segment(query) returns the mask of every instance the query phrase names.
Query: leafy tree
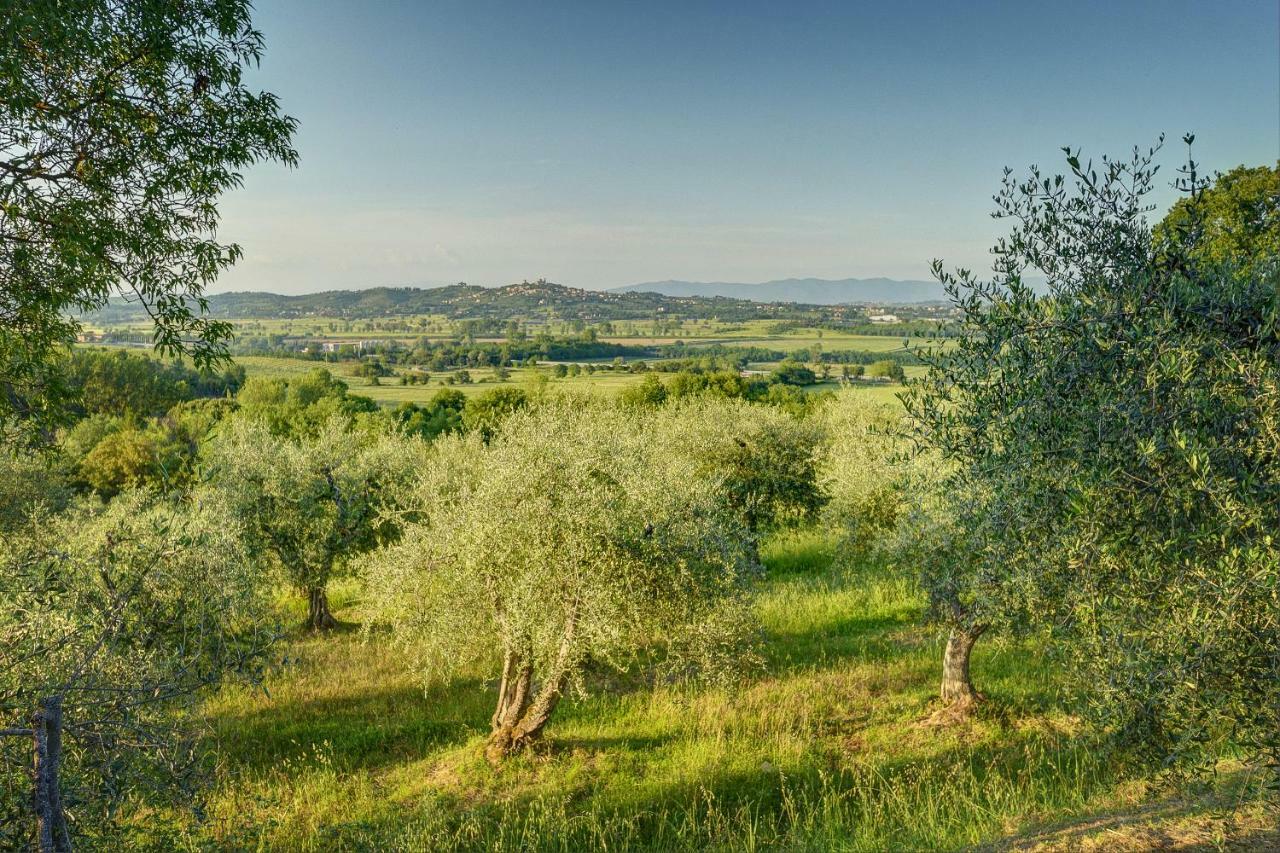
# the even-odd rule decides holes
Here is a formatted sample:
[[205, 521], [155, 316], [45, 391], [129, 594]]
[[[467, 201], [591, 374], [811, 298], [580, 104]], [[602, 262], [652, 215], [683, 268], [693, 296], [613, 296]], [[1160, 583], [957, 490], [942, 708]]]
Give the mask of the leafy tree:
[[668, 391], [659, 377], [651, 372], [640, 382], [623, 389], [620, 393], [619, 398], [621, 403], [628, 406], [643, 406], [650, 407], [663, 405], [668, 396]]
[[657, 642], [667, 649], [667, 667], [720, 673], [743, 662], [736, 657], [750, 620], [739, 589], [754, 569], [745, 528], [727, 508], [716, 480], [698, 476], [687, 456], [666, 452], [633, 409], [565, 402], [553, 403], [513, 415], [488, 445], [476, 435], [443, 438], [415, 490], [411, 505], [423, 520], [408, 525], [399, 543], [372, 556], [365, 571], [370, 611], [377, 622], [390, 627], [394, 641], [428, 680], [471, 666], [500, 666], [501, 680], [486, 753], [495, 761], [536, 741], [565, 693], [586, 688], [589, 662], [623, 666]]
[[[1166, 228], [1155, 240], [1145, 218], [1156, 153], [1135, 151], [1131, 158], [1086, 165], [1068, 151], [1069, 178], [1046, 178], [1034, 169], [1024, 182], [1007, 176], [996, 209], [1015, 223], [1010, 236], [998, 243], [993, 281], [936, 270], [964, 315], [968, 333], [906, 395], [921, 441], [949, 463], [941, 487], [953, 522], [944, 525], [942, 559], [926, 568], [934, 601], [957, 625], [948, 649], [949, 674], [962, 674], [975, 635], [991, 627], [1048, 632], [1069, 667], [1080, 705], [1122, 746], [1167, 768], [1212, 757], [1214, 746], [1230, 740], [1273, 762], [1280, 757], [1279, 613], [1274, 605], [1280, 565], [1274, 539], [1280, 483], [1273, 437], [1279, 419], [1280, 343], [1275, 264], [1257, 256], [1224, 265], [1207, 250], [1199, 205], [1205, 193], [1193, 162], [1183, 171], [1190, 225]], [[1039, 296], [1021, 277], [1028, 267], [1047, 276], [1049, 293]]]
[[150, 483], [160, 477], [162, 469], [159, 447], [153, 437], [133, 423], [129, 423], [105, 436], [80, 460], [79, 469], [82, 478], [98, 493], [109, 497], [125, 489]]
[[0, 538], [14, 534], [35, 514], [52, 514], [60, 511], [70, 502], [72, 495], [68, 475], [62, 460], [57, 455], [0, 452]]
[[314, 436], [322, 426], [336, 416], [352, 421], [359, 415], [378, 412], [377, 404], [365, 397], [349, 394], [347, 385], [322, 368], [317, 368], [304, 376], [287, 380], [255, 377], [246, 382], [236, 399], [246, 416], [266, 424], [273, 433], [282, 436]]
[[207, 449], [212, 483], [226, 498], [246, 529], [254, 554], [307, 597], [309, 606], [305, 626], [312, 631], [328, 630], [336, 625], [328, 604], [326, 586], [335, 573], [344, 570], [352, 558], [395, 535], [396, 528], [382, 513], [394, 504], [401, 486], [415, 466], [418, 440], [405, 437], [357, 433], [341, 416], [334, 416], [320, 426], [313, 437], [292, 438], [275, 435], [262, 423], [239, 417], [225, 423]]
[[474, 397], [467, 401], [462, 418], [464, 427], [470, 431], [476, 431], [486, 440], [492, 437], [506, 418], [529, 405], [529, 394], [518, 388], [495, 388]]
[[772, 373], [771, 378], [774, 382], [782, 384], [802, 386], [815, 384], [817, 378], [813, 370], [796, 361], [788, 359], [780, 363]]
[[906, 375], [903, 366], [895, 360], [879, 360], [867, 366], [865, 370], [865, 377], [874, 379], [878, 378], [889, 379], [893, 381], [902, 381]]
[[[1260, 166], [1252, 168], [1240, 166], [1224, 174], [1217, 175], [1214, 184], [1198, 193], [1196, 198], [1181, 198], [1154, 230], [1155, 243], [1172, 242], [1189, 252], [1193, 260], [1201, 267], [1228, 266], [1241, 275], [1267, 274], [1266, 265], [1275, 263], [1280, 256], [1280, 164], [1275, 168]], [[1193, 229], [1197, 231], [1192, 241], [1185, 240], [1185, 234]]]
[[813, 518], [827, 499], [819, 484], [819, 461], [824, 439], [819, 426], [770, 407], [705, 397], [691, 398], [666, 406], [654, 419], [657, 440], [671, 453], [687, 458], [699, 475], [721, 484], [727, 504], [754, 534], [782, 524]]
[[73, 352], [65, 370], [65, 380], [75, 396], [74, 412], [81, 415], [102, 413], [120, 416], [155, 417], [162, 415], [178, 403], [192, 399], [222, 397], [236, 392], [245, 381], [244, 369], [237, 365], [218, 373], [194, 370], [178, 362], [168, 362], [123, 350], [78, 349]]
[[250, 92], [242, 80], [243, 68], [260, 60], [262, 36], [252, 28], [248, 0], [71, 0], [65, 3], [17, 0], [7, 4], [0, 26], [0, 170], [0, 291], [6, 296], [0, 322], [0, 429], [12, 437], [33, 440], [60, 416], [68, 390], [59, 377], [59, 356], [80, 328], [72, 314], [101, 308], [115, 292], [140, 302], [153, 320], [155, 345], [164, 354], [190, 353], [199, 368], [210, 365], [221, 357], [231, 326], [205, 316], [204, 289], [241, 255], [239, 247], [217, 243], [217, 197], [240, 182], [242, 169], [263, 158], [294, 164], [297, 155], [289, 145], [295, 122], [280, 114], [274, 95]]
[[413, 435], [429, 440], [447, 433], [458, 432], [463, 429], [463, 413], [467, 404], [466, 396], [461, 391], [446, 388], [438, 391], [426, 405], [421, 406], [411, 402], [404, 402], [392, 411], [392, 418], [406, 434]]
[[845, 394], [827, 402], [820, 411], [822, 429], [827, 441], [820, 463], [819, 486], [829, 498], [822, 515], [845, 534], [845, 548], [863, 552], [878, 540], [894, 532], [908, 513], [916, 495], [913, 475], [920, 473], [901, 459], [906, 448], [897, 432], [902, 417], [892, 407], [867, 402], [858, 395]]
[[59, 517], [33, 513], [21, 529], [0, 539], [0, 847], [68, 850], [74, 836], [95, 850], [124, 847], [116, 810], [126, 801], [157, 809], [183, 802], [206, 765], [196, 743], [202, 720], [195, 702], [227, 676], [257, 677], [274, 634], [260, 580], [246, 556], [235, 520], [210, 496], [188, 503], [161, 502], [143, 491], [121, 494], [106, 509], [80, 508]]

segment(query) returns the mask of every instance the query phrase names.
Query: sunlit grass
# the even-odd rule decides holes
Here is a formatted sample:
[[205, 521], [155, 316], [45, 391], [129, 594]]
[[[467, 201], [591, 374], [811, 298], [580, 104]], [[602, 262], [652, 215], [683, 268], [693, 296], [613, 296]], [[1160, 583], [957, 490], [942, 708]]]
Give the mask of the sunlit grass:
[[[353, 625], [360, 617], [357, 583], [338, 584], [332, 600], [349, 627], [328, 638], [299, 638], [287, 644], [287, 662], [261, 689], [231, 688], [208, 704], [223, 761], [206, 820], [163, 840], [189, 849], [404, 850], [762, 849], [821, 850], [956, 849], [1148, 802], [1141, 782], [1123, 782], [1067, 716], [1054, 710], [1053, 674], [1033, 651], [1012, 644], [984, 643], [975, 652], [975, 671], [991, 701], [975, 718], [944, 728], [924, 724], [934, 707], [941, 638], [921, 624], [924, 602], [908, 576], [866, 559], [835, 561], [835, 540], [813, 531], [777, 536], [762, 549], [769, 570], [757, 600], [765, 667], [735, 689], [656, 683], [638, 674], [615, 678], [589, 697], [563, 705], [550, 726], [544, 749], [494, 770], [480, 756], [494, 695], [489, 671], [424, 689], [384, 645], [363, 642]], [[1174, 815], [1197, 821], [1209, 806], [1178, 806]]]

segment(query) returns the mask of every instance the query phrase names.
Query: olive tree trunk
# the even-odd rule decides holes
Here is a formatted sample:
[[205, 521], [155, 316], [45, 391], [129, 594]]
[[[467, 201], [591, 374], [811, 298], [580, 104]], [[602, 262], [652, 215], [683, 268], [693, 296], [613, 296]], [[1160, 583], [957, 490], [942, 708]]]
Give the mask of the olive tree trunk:
[[497, 763], [512, 753], [529, 747], [538, 739], [559, 701], [568, 682], [577, 622], [576, 604], [570, 611], [550, 675], [537, 691], [533, 691], [533, 666], [528, 657], [509, 649], [505, 653], [497, 707], [492, 718], [492, 730], [484, 753], [490, 762]]
[[330, 610], [326, 592], [324, 586], [307, 588], [308, 601], [309, 605], [306, 627], [313, 631], [326, 631], [337, 627], [337, 622]]
[[60, 696], [44, 698], [33, 716], [33, 766], [35, 787], [33, 804], [36, 815], [37, 846], [41, 853], [63, 853], [72, 849], [61, 797], [59, 773], [62, 755], [62, 701]]
[[943, 669], [940, 692], [941, 699], [948, 704], [969, 705], [981, 699], [981, 695], [973, 687], [970, 671], [971, 652], [976, 641], [986, 630], [985, 624], [966, 628], [954, 627], [948, 638], [943, 660]]

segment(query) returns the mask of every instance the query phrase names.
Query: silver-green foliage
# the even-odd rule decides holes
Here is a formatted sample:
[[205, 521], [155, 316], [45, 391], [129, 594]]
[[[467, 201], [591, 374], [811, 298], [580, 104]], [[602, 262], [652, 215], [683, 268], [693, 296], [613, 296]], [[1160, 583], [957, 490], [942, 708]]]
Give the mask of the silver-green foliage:
[[345, 569], [350, 559], [397, 533], [383, 510], [397, 497], [425, 447], [419, 440], [392, 433], [352, 429], [345, 416], [335, 414], [320, 424], [314, 437], [289, 438], [274, 433], [264, 421], [251, 418], [229, 418], [206, 449], [211, 488], [223, 494], [242, 523], [252, 554], [267, 573], [311, 595], [311, 611], [307, 621], [313, 629], [325, 629], [333, 625], [324, 589], [334, 574]]
[[291, 438], [274, 433], [268, 424], [251, 416], [228, 419], [206, 450], [211, 486], [224, 495], [242, 523], [253, 553], [275, 576], [312, 597], [311, 628], [327, 628], [333, 624], [323, 592], [330, 578], [358, 554], [395, 535], [395, 526], [385, 511], [395, 502], [425, 449], [420, 440], [393, 433], [354, 430], [345, 417], [337, 413], [318, 425], [315, 436]]
[[825, 403], [818, 415], [827, 440], [821, 466], [820, 483], [829, 501], [824, 511], [825, 519], [843, 533], [846, 546], [859, 551], [879, 540], [884, 541], [920, 505], [924, 492], [922, 485], [932, 466], [932, 460], [926, 458], [908, 459], [902, 431], [904, 415], [891, 406], [870, 402], [858, 393], [844, 393]]
[[373, 555], [364, 566], [371, 621], [390, 628], [392, 640], [426, 679], [439, 678], [476, 665], [502, 668], [492, 748], [498, 756], [537, 737], [563, 692], [584, 688], [588, 661], [626, 667], [645, 652], [664, 656], [668, 667], [726, 674], [742, 664], [743, 643], [751, 624], [742, 594], [744, 582], [757, 570], [749, 530], [727, 499], [722, 478], [703, 476], [694, 457], [670, 451], [651, 415], [620, 407], [561, 400], [512, 415], [487, 446], [477, 435], [441, 438], [408, 503], [421, 520], [408, 524], [400, 542]]
[[[275, 633], [260, 578], [245, 553], [237, 522], [214, 495], [187, 502], [163, 501], [144, 491], [125, 492], [104, 509], [80, 507], [58, 516], [37, 516], [0, 542], [0, 729], [27, 729], [41, 700], [59, 696], [64, 708], [62, 794], [75, 833], [83, 837], [109, 831], [114, 810], [132, 802], [168, 799], [183, 789], [173, 784], [199, 768], [193, 735], [199, 719], [190, 703], [229, 674], [255, 677]], [[32, 829], [31, 737], [0, 736], [0, 846], [20, 846]]]
[[726, 500], [752, 531], [760, 532], [779, 525], [811, 520], [828, 500], [819, 483], [819, 469], [825, 438], [820, 422], [802, 419], [777, 407], [697, 395], [672, 402], [652, 415], [657, 437], [667, 453], [685, 458], [699, 477], [720, 483]]
[[[1273, 538], [1280, 523], [1276, 435], [1280, 430], [1280, 332], [1276, 258], [1253, 258], [1246, 268], [1204, 259], [1199, 249], [1205, 232], [1196, 212], [1202, 188], [1192, 164], [1187, 170], [1188, 221], [1155, 237], [1144, 216], [1155, 179], [1154, 152], [1135, 152], [1131, 159], [1105, 160], [1095, 169], [1068, 153], [1071, 177], [1006, 178], [997, 213], [1014, 221], [1012, 233], [997, 246], [994, 280], [941, 273], [969, 331], [907, 395], [921, 441], [950, 461], [945, 485], [956, 532], [930, 572], [931, 588], [970, 622], [1049, 632], [1073, 675], [1080, 703], [1117, 742], [1164, 766], [1212, 759], [1224, 743], [1244, 744], [1280, 768], [1280, 556]], [[1028, 267], [1048, 276], [1049, 294], [1037, 294], [1022, 277]]]

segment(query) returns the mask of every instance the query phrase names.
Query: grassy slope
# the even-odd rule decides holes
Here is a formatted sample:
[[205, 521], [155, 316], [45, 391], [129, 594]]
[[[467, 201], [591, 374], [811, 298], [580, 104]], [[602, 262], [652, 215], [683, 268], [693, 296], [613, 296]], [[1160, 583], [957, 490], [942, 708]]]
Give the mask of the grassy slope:
[[[478, 756], [494, 698], [481, 673], [424, 691], [385, 648], [362, 644], [356, 632], [290, 643], [290, 665], [268, 681], [269, 694], [232, 688], [211, 704], [228, 774], [214, 796], [209, 823], [186, 836], [182, 846], [242, 849], [358, 850], [799, 849], [828, 850], [948, 849], [984, 843], [1070, 846], [1105, 840], [1098, 849], [1147, 849], [1157, 832], [1184, 839], [1258, 833], [1261, 817], [1247, 809], [1224, 818], [1209, 810], [1220, 799], [1173, 801], [1145, 798], [1140, 782], [1117, 783], [1110, 769], [1074, 735], [1071, 721], [1052, 709], [1052, 673], [1023, 648], [984, 642], [976, 653], [976, 672], [993, 700], [978, 719], [939, 729], [920, 725], [932, 708], [940, 647], [937, 637], [919, 625], [923, 603], [910, 582], [878, 566], [832, 567], [832, 542], [816, 532], [780, 538], [765, 549], [770, 572], [757, 603], [765, 633], [766, 668], [738, 691], [649, 685], [637, 674], [612, 678], [589, 698], [562, 706], [551, 724], [546, 749], [493, 772]], [[352, 587], [334, 597], [348, 621], [360, 618]]]

